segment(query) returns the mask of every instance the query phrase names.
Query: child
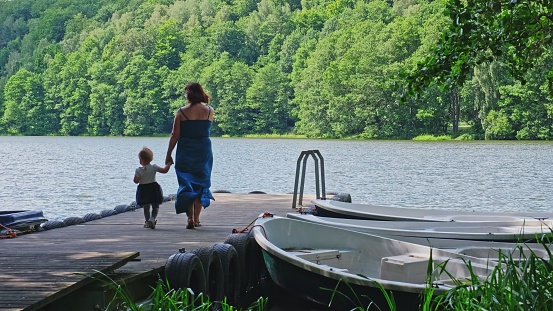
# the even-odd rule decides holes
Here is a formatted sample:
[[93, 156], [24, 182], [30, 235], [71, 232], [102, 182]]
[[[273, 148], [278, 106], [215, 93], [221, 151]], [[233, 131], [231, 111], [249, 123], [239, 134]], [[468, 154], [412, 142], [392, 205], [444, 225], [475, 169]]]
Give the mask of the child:
[[[134, 183], [138, 184], [136, 192], [136, 200], [137, 204], [143, 207], [145, 219], [146, 219], [144, 227], [154, 229], [156, 225], [159, 206], [163, 201], [163, 195], [161, 187], [156, 181], [155, 176], [157, 172], [162, 173], [167, 173], [173, 163], [171, 162], [167, 163], [164, 167], [160, 167], [154, 164], [150, 164], [153, 159], [153, 153], [149, 148], [145, 147], [138, 153], [139, 161], [142, 166], [135, 169]], [[150, 217], [150, 204], [152, 207], [152, 212]]]

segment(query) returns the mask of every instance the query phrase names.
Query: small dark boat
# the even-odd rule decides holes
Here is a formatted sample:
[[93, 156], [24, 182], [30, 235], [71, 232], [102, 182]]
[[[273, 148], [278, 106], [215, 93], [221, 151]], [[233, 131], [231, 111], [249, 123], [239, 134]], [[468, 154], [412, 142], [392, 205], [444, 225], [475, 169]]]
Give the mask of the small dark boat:
[[42, 211], [36, 210], [30, 211], [0, 211], [0, 224], [4, 227], [15, 230], [25, 231], [28, 230], [36, 230], [40, 225], [48, 220], [44, 216]]

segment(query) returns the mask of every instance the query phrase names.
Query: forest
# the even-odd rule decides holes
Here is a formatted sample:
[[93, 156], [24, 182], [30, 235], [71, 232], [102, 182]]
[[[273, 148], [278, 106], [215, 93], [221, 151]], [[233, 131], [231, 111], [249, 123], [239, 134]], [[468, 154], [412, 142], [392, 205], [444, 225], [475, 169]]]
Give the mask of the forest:
[[[275, 135], [301, 135], [314, 138], [409, 139], [422, 135], [449, 135], [465, 139], [514, 140], [548, 140], [553, 138], [553, 99], [550, 89], [553, 61], [549, 35], [542, 36], [539, 49], [523, 40], [529, 54], [519, 55], [516, 48], [504, 44], [492, 50], [488, 38], [479, 59], [472, 58], [479, 50], [472, 45], [460, 45], [459, 55], [453, 55], [446, 40], [463, 35], [466, 23], [451, 32], [454, 14], [462, 15], [466, 13], [452, 8], [469, 2], [454, 0], [63, 0], [0, 0], [0, 135], [147, 136], [169, 134], [176, 109], [186, 104], [183, 94], [184, 85], [191, 81], [200, 82], [210, 96], [216, 112], [212, 136]], [[433, 65], [448, 57], [466, 57], [467, 67], [422, 66], [434, 58]], [[463, 78], [452, 81], [444, 72], [461, 74]], [[515, 68], [512, 61], [525, 58], [527, 63]], [[462, 39], [476, 43], [482, 36]], [[515, 4], [521, 1], [491, 1]], [[424, 87], [408, 84], [415, 80]], [[474, 16], [483, 16], [480, 9]]]

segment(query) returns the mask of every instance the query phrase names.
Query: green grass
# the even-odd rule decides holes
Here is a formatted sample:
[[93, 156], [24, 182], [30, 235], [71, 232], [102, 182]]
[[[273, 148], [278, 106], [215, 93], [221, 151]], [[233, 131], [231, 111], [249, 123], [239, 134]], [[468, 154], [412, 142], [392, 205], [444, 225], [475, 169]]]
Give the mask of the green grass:
[[134, 302], [124, 284], [118, 283], [105, 274], [101, 273], [104, 279], [97, 279], [111, 288], [115, 293], [114, 297], [103, 310], [108, 311], [157, 311], [161, 310], [166, 311], [210, 311], [214, 310], [227, 311], [262, 311], [266, 310], [268, 299], [261, 297], [249, 307], [245, 309], [237, 308], [228, 304], [226, 300], [222, 301], [212, 301], [205, 295], [201, 293], [196, 295], [189, 289], [170, 289], [167, 283], [164, 283], [160, 280], [152, 290], [152, 292], [148, 298], [141, 302]]
[[223, 135], [220, 137], [225, 138], [229, 138], [233, 137], [242, 138], [261, 138], [282, 139], [304, 139], [308, 137], [306, 135], [290, 134], [245, 134], [247, 135], [235, 136]]
[[553, 310], [553, 263], [550, 252], [547, 247], [549, 259], [544, 259], [537, 256], [532, 252], [528, 257], [524, 256], [521, 245], [521, 258], [515, 258], [510, 254], [505, 255], [500, 254], [499, 262], [504, 264], [503, 269], [500, 265], [494, 268], [490, 276], [482, 282], [473, 277], [472, 284], [458, 286], [441, 297], [442, 301], [438, 304], [445, 310], [487, 310], [496, 311]]
[[[470, 262], [466, 263], [471, 276], [469, 281], [454, 280], [456, 287], [444, 294], [435, 295], [430, 276], [434, 268], [443, 269], [445, 263], [434, 267], [430, 259], [427, 275], [428, 286], [421, 296], [421, 304], [419, 310], [424, 311], [455, 311], [459, 310], [468, 311], [502, 311], [553, 310], [553, 261], [551, 252], [544, 242], [544, 247], [547, 251], [549, 259], [540, 258], [532, 251], [528, 256], [523, 253], [524, 246], [519, 245], [520, 257], [514, 258], [511, 253], [506, 254], [500, 253], [498, 259], [499, 265], [495, 266], [487, 278], [483, 280], [473, 272]], [[379, 286], [388, 303], [385, 309], [397, 310], [392, 292], [388, 291], [383, 287]], [[367, 306], [358, 305], [355, 311], [372, 310], [382, 310], [381, 306], [376, 306], [372, 303]], [[334, 296], [343, 294], [336, 292]]]
[[441, 141], [450, 140], [452, 139], [451, 136], [447, 135], [433, 136], [435, 135], [426, 134], [424, 135], [420, 135], [413, 138], [412, 140], [419, 141]]

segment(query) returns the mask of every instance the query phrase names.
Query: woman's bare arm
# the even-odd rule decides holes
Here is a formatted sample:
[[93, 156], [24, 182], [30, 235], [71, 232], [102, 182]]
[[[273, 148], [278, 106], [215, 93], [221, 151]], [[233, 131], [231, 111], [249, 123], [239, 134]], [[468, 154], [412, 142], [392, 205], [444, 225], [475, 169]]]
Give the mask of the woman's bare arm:
[[172, 158], [172, 153], [180, 136], [180, 117], [177, 109], [174, 120], [172, 132], [169, 142], [168, 148], [166, 156], [165, 164], [171, 163], [175, 163], [174, 162]]

